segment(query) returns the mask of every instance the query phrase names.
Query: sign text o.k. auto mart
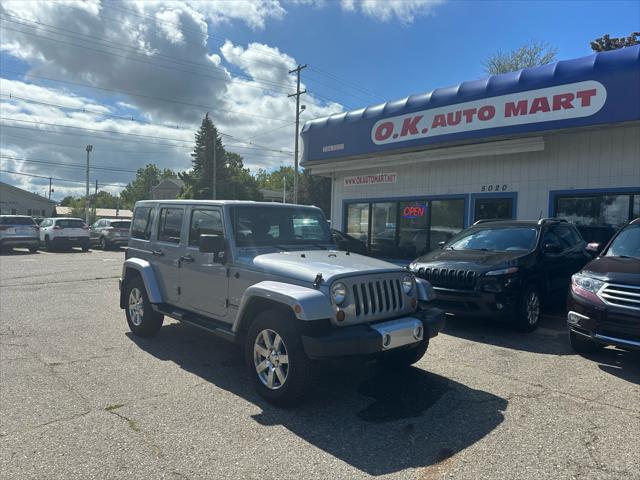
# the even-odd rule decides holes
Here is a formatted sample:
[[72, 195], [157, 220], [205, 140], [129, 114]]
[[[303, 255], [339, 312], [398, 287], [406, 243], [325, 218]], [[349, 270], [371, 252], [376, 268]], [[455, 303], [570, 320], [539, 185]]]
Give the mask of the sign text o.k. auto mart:
[[450, 87], [437, 89], [430, 92], [309, 121], [303, 127], [303, 164], [397, 151], [409, 151], [440, 144], [462, 143], [508, 138], [557, 130], [613, 124], [640, 120], [640, 45], [609, 52], [603, 52], [589, 56], [466, 82]]
[[397, 173], [379, 173], [381, 174], [360, 175], [345, 177], [344, 180], [344, 186], [357, 186], [368, 185], [381, 184], [396, 183], [397, 179]]

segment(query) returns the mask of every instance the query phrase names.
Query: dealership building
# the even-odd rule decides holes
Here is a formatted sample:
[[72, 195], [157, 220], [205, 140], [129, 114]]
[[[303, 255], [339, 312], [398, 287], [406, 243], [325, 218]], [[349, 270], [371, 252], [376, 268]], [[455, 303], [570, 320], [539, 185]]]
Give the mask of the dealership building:
[[313, 174], [332, 178], [332, 226], [367, 242], [373, 255], [408, 260], [433, 249], [465, 227], [481, 219], [537, 219], [543, 217], [562, 217], [581, 226], [585, 238], [592, 233], [597, 241], [599, 229], [611, 230], [640, 215], [640, 45], [481, 79], [307, 122], [301, 132], [304, 145], [302, 165]]

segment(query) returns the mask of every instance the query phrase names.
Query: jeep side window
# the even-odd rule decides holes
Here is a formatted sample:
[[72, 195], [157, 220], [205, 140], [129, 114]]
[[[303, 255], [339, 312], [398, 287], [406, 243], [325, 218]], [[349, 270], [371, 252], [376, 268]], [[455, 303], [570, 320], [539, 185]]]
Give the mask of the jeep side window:
[[192, 210], [189, 237], [189, 246], [199, 246], [199, 239], [201, 234], [212, 234], [223, 235], [223, 225], [220, 210], [202, 209], [198, 209], [196, 210]]
[[184, 210], [180, 208], [162, 208], [160, 212], [158, 232], [158, 241], [173, 243], [177, 244], [180, 243], [180, 239]]
[[149, 240], [151, 235], [151, 226], [153, 222], [154, 210], [152, 207], [139, 207], [135, 210], [132, 224], [131, 237], [144, 240]]

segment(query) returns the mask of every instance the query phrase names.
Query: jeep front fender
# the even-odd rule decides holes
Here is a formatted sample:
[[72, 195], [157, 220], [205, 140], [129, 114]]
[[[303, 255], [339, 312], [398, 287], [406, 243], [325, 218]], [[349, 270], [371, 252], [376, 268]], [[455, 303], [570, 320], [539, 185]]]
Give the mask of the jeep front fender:
[[160, 288], [159, 287], [152, 266], [148, 261], [138, 258], [128, 258], [123, 265], [122, 283], [121, 300], [121, 308], [123, 308], [124, 297], [127, 282], [131, 275], [132, 270], [138, 273], [142, 279], [145, 286], [148, 298], [150, 303], [162, 303], [163, 301]]
[[311, 288], [274, 281], [264, 281], [253, 285], [244, 292], [233, 327], [233, 332], [238, 330], [252, 301], [260, 299], [279, 304], [288, 307], [297, 319], [307, 321], [325, 319], [333, 317], [335, 312], [329, 298], [319, 290]]

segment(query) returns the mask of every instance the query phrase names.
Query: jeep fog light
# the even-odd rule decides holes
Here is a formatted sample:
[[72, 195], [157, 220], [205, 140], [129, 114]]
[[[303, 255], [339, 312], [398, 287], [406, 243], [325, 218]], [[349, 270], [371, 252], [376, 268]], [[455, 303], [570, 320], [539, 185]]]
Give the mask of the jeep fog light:
[[338, 282], [333, 285], [331, 289], [331, 293], [333, 301], [337, 305], [341, 305], [345, 302], [347, 294], [347, 287], [342, 283]]
[[423, 329], [422, 325], [418, 325], [414, 328], [413, 333], [413, 335], [414, 339], [419, 340], [421, 340], [423, 336]]

